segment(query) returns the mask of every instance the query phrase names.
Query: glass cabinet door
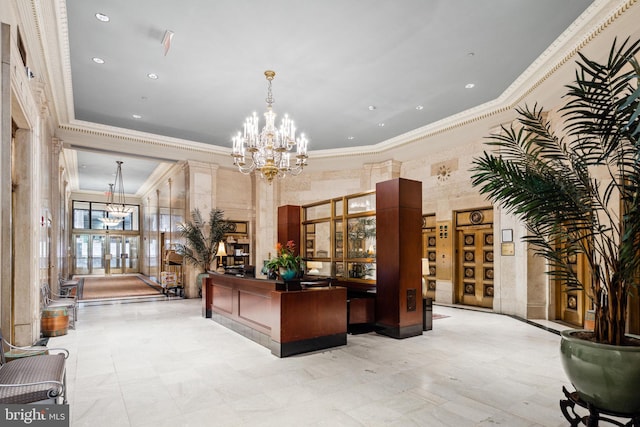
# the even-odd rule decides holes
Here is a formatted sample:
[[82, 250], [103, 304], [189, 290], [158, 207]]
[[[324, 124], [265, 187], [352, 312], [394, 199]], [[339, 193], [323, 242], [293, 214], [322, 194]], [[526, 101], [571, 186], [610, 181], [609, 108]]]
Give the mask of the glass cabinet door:
[[369, 217], [353, 218], [348, 219], [347, 226], [348, 251], [347, 258], [375, 258], [376, 250], [376, 227], [375, 216], [367, 216]]
[[303, 234], [301, 252], [305, 260], [309, 274], [329, 275], [349, 280], [372, 283], [376, 281], [376, 218], [375, 213], [376, 203], [375, 192], [368, 192], [333, 199], [303, 207], [303, 215], [302, 230]]

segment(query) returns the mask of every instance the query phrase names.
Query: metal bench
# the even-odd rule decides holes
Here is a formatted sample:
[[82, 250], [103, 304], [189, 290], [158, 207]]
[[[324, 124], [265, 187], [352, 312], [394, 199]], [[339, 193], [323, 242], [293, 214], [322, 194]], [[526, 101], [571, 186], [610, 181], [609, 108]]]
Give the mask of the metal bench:
[[[4, 339], [0, 329], [0, 403], [7, 404], [54, 404], [67, 403], [66, 394], [66, 360], [70, 353], [65, 349], [40, 347], [15, 347]], [[21, 357], [6, 363], [4, 346], [13, 351], [19, 350], [26, 353], [33, 351], [33, 356]], [[50, 354], [55, 351], [61, 353]]]

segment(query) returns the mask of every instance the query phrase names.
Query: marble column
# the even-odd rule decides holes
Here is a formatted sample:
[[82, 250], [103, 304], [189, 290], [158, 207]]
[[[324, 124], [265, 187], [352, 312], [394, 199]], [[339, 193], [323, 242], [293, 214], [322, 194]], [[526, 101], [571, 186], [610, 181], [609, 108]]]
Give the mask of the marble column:
[[15, 334], [14, 342], [18, 345], [30, 345], [38, 335], [36, 331], [37, 327], [36, 320], [39, 316], [39, 283], [38, 253], [35, 249], [39, 230], [46, 225], [46, 218], [34, 214], [34, 199], [33, 195], [36, 182], [33, 160], [35, 155], [34, 150], [34, 133], [28, 130], [20, 129], [15, 133], [14, 156], [14, 163], [15, 167], [13, 175], [14, 182], [13, 231], [14, 244], [13, 259], [14, 276], [13, 287], [14, 328]]
[[57, 291], [59, 287], [57, 279], [61, 274], [61, 269], [60, 254], [64, 253], [64, 240], [61, 233], [62, 212], [60, 192], [61, 194], [60, 181], [61, 176], [64, 172], [64, 168], [60, 168], [60, 154], [62, 150], [62, 141], [54, 137], [51, 141], [51, 163], [49, 172], [50, 190], [51, 235], [50, 254], [49, 253], [50, 263], [51, 287]]
[[3, 23], [0, 27], [0, 166], [0, 202], [2, 206], [0, 213], [0, 325], [6, 339], [13, 341], [13, 294], [12, 269], [13, 265], [11, 219], [12, 221], [12, 190], [11, 167], [12, 162], [11, 125], [11, 119], [10, 102], [11, 98], [10, 85], [10, 26]]
[[387, 160], [387, 161], [376, 163], [368, 163], [363, 165], [363, 167], [360, 182], [360, 189], [375, 189], [377, 183], [393, 179], [399, 178], [402, 164], [401, 162], [394, 160]]
[[[217, 207], [217, 179], [218, 165], [190, 160], [185, 163], [186, 184], [185, 185], [185, 218], [190, 218], [192, 210], [198, 208], [204, 218], [208, 218], [210, 210]], [[186, 298], [193, 298], [198, 297], [197, 275], [200, 273], [193, 265], [184, 265], [185, 291]]]
[[279, 192], [280, 183], [277, 179], [270, 183], [253, 175], [252, 177], [255, 181], [256, 195], [256, 208], [255, 253], [256, 277], [261, 278], [267, 277], [261, 272], [264, 260], [268, 260], [275, 255], [276, 251], [278, 218], [277, 214], [278, 206], [280, 205]]

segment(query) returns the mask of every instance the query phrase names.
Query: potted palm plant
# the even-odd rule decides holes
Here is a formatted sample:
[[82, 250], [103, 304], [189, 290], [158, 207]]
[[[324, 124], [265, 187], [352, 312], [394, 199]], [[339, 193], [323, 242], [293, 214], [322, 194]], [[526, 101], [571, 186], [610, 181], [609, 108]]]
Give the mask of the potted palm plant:
[[[632, 43], [628, 40], [619, 45], [614, 41], [606, 63], [598, 63], [580, 54], [574, 83], [566, 86], [566, 104], [560, 109], [563, 124], [553, 127], [539, 106], [517, 108], [518, 117], [516, 125], [502, 127], [501, 132], [490, 136], [487, 143], [495, 149], [473, 160], [472, 183], [493, 202], [521, 218], [528, 232], [524, 239], [535, 253], [548, 261], [550, 275], [566, 283], [568, 289], [582, 289], [590, 299], [595, 313], [594, 331], [570, 330], [562, 333], [561, 350], [563, 367], [581, 399], [601, 410], [621, 414], [636, 414], [640, 412], [640, 395], [636, 392], [640, 379], [640, 342], [626, 333], [629, 299], [640, 283], [640, 110], [639, 67], [636, 57], [640, 50], [640, 40]], [[569, 267], [568, 260], [579, 254], [586, 260], [588, 273], [583, 280]]]
[[176, 252], [183, 257], [186, 262], [196, 267], [199, 271], [197, 283], [201, 295], [202, 277], [206, 275], [215, 259], [219, 245], [225, 234], [231, 230], [231, 224], [223, 218], [224, 212], [219, 209], [211, 209], [209, 215], [209, 219], [206, 223], [202, 217], [200, 210], [196, 208], [191, 213], [192, 220], [178, 225], [178, 230], [185, 243], [176, 245]]

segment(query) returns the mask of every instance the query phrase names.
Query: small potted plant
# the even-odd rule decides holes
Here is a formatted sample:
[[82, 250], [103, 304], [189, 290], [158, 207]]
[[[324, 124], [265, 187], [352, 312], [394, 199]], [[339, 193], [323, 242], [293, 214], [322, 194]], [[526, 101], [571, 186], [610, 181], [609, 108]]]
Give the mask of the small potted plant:
[[285, 281], [294, 279], [299, 275], [300, 269], [301, 257], [296, 254], [296, 246], [294, 240], [288, 240], [285, 245], [277, 242], [276, 249], [277, 256], [267, 262], [266, 267], [268, 269], [277, 272], [281, 279]]
[[[568, 330], [562, 332], [561, 351], [563, 367], [582, 401], [601, 410], [622, 414], [640, 414], [640, 395], [636, 392], [640, 379], [640, 341], [626, 334], [629, 303], [634, 302], [640, 280], [640, 92], [638, 84], [640, 69], [636, 56], [640, 53], [640, 40], [633, 43], [627, 41], [618, 46], [614, 40], [606, 63], [599, 63], [581, 55], [574, 82], [566, 87], [567, 104], [561, 109], [563, 126], [552, 126], [542, 108], [518, 108], [517, 125], [503, 127], [500, 133], [489, 136], [488, 144], [497, 149], [474, 159], [472, 183], [492, 201], [520, 218], [528, 230], [525, 238], [534, 253], [548, 260], [551, 275], [562, 280], [569, 289], [581, 289], [591, 300], [595, 316], [594, 331]], [[581, 255], [586, 261], [586, 280], [570, 269], [569, 260]]]

